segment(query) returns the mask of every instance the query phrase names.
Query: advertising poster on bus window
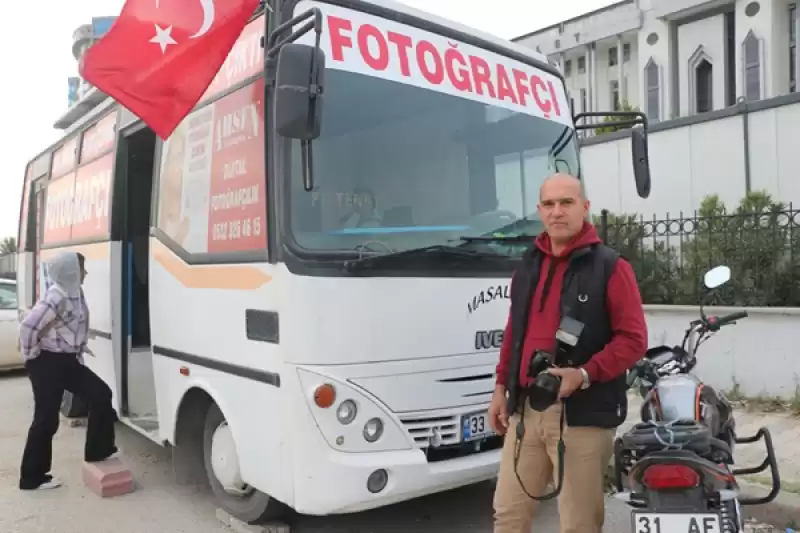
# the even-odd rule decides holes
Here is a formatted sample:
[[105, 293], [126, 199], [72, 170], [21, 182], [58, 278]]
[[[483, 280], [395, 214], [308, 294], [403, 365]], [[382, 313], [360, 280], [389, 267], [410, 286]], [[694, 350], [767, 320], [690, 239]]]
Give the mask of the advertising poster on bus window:
[[21, 212], [19, 222], [19, 231], [18, 246], [20, 251], [25, 251], [27, 246], [28, 217], [29, 197], [31, 189], [33, 172], [33, 164], [29, 164], [26, 173], [23, 189], [23, 195], [21, 205]]
[[65, 176], [53, 180], [47, 185], [44, 228], [42, 241], [44, 245], [63, 243], [71, 239], [73, 198], [75, 181], [75, 173], [71, 172]]
[[263, 80], [258, 81], [198, 110], [185, 119], [165, 144], [162, 152], [159, 200], [158, 227], [189, 253], [217, 253], [264, 249], [266, 245], [266, 206], [264, 158], [264, 135]]
[[112, 175], [114, 162], [114, 153], [109, 153], [97, 159], [80, 167], [76, 173], [73, 197], [73, 203], [71, 239], [76, 240], [84, 240], [102, 236], [107, 234], [109, 230], [109, 205], [111, 198]]
[[110, 113], [86, 130], [83, 136], [79, 161], [82, 164], [92, 161], [102, 154], [111, 151], [114, 147], [116, 135], [117, 112], [115, 111]]
[[264, 49], [261, 44], [265, 26], [263, 18], [259, 18], [250, 22], [242, 32], [213, 80], [200, 100], [202, 102], [206, 101], [216, 95], [228, 90], [237, 84], [261, 72], [264, 66]]
[[64, 145], [54, 152], [51, 170], [51, 179], [55, 179], [73, 170], [77, 160], [77, 156], [78, 138], [73, 136], [70, 140], [66, 141]]
[[[69, 241], [86, 241], [97, 238], [106, 237], [109, 233], [109, 221], [114, 153], [107, 151], [113, 149], [113, 136], [109, 142], [107, 132], [109, 123], [116, 119], [115, 115], [102, 120], [99, 124], [88, 130], [82, 155], [86, 155], [85, 160], [94, 159], [74, 169], [76, 144], [69, 147], [69, 151], [63, 156], [56, 152], [53, 165], [53, 172], [70, 170], [66, 175], [53, 178], [47, 186], [43, 239], [43, 244], [57, 244]], [[105, 155], [97, 156], [105, 150]]]

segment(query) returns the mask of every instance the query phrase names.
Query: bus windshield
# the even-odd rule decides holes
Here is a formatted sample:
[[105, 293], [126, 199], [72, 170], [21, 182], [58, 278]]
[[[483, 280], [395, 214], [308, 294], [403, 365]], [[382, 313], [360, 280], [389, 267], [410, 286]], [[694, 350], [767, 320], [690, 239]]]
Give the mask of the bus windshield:
[[[457, 90], [452, 90], [458, 79], [452, 75], [449, 88], [443, 70], [444, 83], [425, 85], [437, 63], [435, 52], [436, 38], [444, 42], [441, 57], [447, 58], [454, 41], [361, 14], [379, 50], [392, 50], [381, 46], [379, 33], [384, 25], [386, 35], [411, 35], [407, 42], [428, 42], [432, 67], [419, 69], [426, 76], [413, 77], [413, 59], [425, 56], [409, 47], [409, 76], [391, 74], [390, 68], [374, 75], [362, 64], [375, 64], [376, 52], [357, 50], [359, 43], [371, 42], [360, 34], [358, 21], [340, 23], [327, 33], [325, 93], [321, 136], [313, 141], [314, 191], [303, 190], [300, 142], [293, 143], [289, 180], [292, 237], [298, 245], [310, 251], [352, 250], [399, 251], [435, 245], [464, 243], [463, 237], [537, 235], [542, 229], [536, 211], [540, 184], [557, 170], [580, 176], [577, 144], [561, 80], [530, 66], [459, 43], [463, 65], [475, 65], [478, 52], [489, 73], [501, 74], [484, 84], [483, 97], [476, 96], [479, 79], [475, 76]], [[491, 61], [506, 63], [496, 70]], [[476, 72], [464, 71], [465, 79]]]

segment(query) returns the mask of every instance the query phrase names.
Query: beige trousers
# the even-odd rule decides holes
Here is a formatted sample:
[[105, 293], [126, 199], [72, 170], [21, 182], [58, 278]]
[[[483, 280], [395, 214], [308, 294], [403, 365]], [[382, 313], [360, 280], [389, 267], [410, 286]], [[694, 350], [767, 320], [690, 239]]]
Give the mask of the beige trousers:
[[[605, 516], [604, 475], [612, 454], [615, 430], [611, 429], [566, 426], [564, 432], [565, 451], [563, 488], [558, 498], [561, 533], [601, 533]], [[560, 402], [543, 412], [534, 411], [525, 401], [525, 433], [521, 448], [518, 466], [519, 477], [528, 493], [538, 497], [545, 493], [550, 482], [556, 487], [558, 470], [557, 447], [562, 406]], [[539, 504], [524, 492], [514, 471], [516, 429], [520, 416], [518, 412], [511, 417], [501, 457], [500, 470], [494, 498], [494, 533], [531, 533], [535, 513]]]

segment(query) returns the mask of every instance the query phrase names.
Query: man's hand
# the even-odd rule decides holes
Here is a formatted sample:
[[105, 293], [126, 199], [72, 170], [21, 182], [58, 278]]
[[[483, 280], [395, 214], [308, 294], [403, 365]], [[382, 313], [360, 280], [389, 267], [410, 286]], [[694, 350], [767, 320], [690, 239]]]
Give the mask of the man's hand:
[[546, 371], [553, 375], [561, 377], [561, 385], [559, 393], [559, 398], [562, 399], [568, 397], [583, 385], [583, 376], [580, 370], [576, 368], [551, 368]]
[[490, 406], [488, 411], [490, 427], [499, 435], [504, 435], [508, 428], [509, 422], [509, 418], [506, 405], [505, 388], [501, 385], [497, 385], [494, 390]]

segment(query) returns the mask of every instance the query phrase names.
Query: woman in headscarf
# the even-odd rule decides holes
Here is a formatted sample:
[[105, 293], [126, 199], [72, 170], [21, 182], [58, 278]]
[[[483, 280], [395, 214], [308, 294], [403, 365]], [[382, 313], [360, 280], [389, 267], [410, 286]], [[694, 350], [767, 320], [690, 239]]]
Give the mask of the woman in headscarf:
[[33, 418], [22, 459], [19, 488], [23, 490], [49, 489], [60, 486], [60, 482], [50, 474], [52, 458], [52, 441], [59, 425], [59, 412], [64, 390], [68, 390], [86, 400], [90, 407], [84, 455], [86, 462], [103, 461], [116, 453], [114, 425], [117, 418], [111, 402], [112, 394], [109, 386], [83, 364], [83, 353], [88, 351], [87, 346], [89, 323], [89, 312], [82, 288], [86, 273], [84, 255], [72, 252], [63, 252], [47, 265], [47, 274], [51, 283], [40, 299], [20, 325], [20, 346], [32, 385], [35, 405]]

